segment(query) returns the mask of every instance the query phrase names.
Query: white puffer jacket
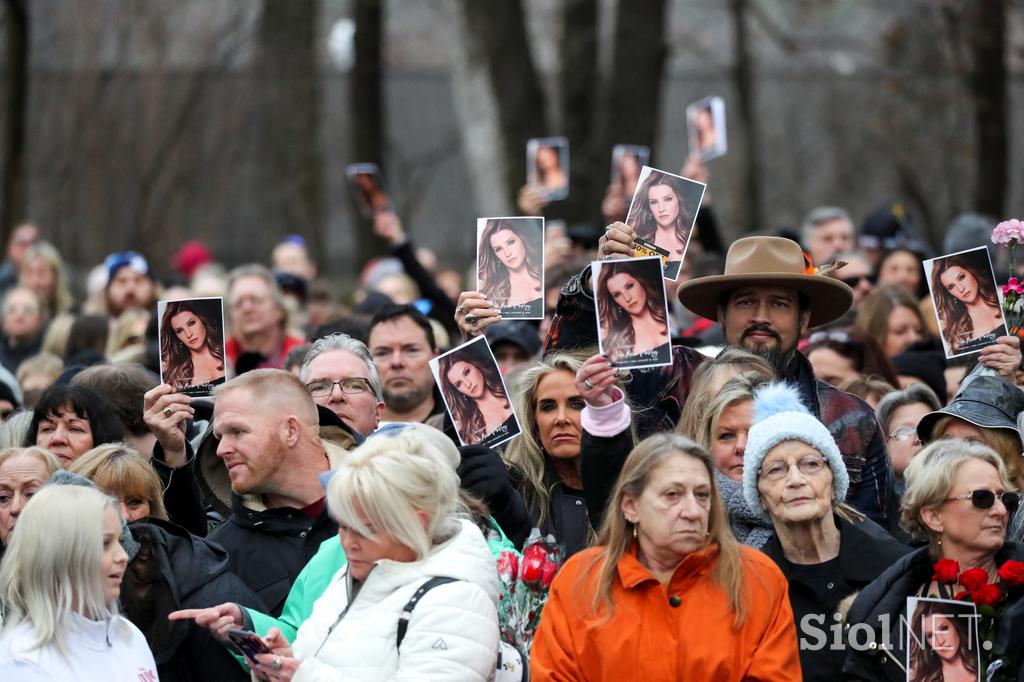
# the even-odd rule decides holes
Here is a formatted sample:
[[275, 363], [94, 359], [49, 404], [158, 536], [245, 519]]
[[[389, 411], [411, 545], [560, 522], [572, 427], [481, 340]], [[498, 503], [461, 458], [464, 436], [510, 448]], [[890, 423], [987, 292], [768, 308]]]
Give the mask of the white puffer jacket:
[[[341, 569], [316, 604], [309, 619], [299, 629], [293, 647], [294, 656], [302, 660], [293, 682], [329, 682], [407, 680], [449, 682], [478, 682], [491, 679], [494, 673], [499, 643], [497, 607], [499, 590], [495, 561], [479, 528], [464, 519], [460, 532], [418, 562], [381, 561], [375, 566], [350, 604], [351, 582], [346, 567]], [[395, 644], [400, 613], [418, 588], [431, 577], [447, 576], [458, 580], [432, 588], [415, 607], [399, 652]]]

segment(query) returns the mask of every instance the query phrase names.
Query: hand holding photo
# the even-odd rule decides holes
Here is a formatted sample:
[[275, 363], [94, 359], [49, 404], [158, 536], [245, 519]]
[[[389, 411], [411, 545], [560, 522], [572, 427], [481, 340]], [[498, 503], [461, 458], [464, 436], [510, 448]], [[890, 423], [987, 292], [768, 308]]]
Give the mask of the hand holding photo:
[[606, 355], [616, 367], [630, 369], [668, 365], [672, 362], [666, 293], [662, 273], [662, 258], [655, 257], [593, 261], [592, 268], [597, 314], [598, 336], [600, 352]]
[[906, 670], [908, 682], [928, 682], [950, 680], [981, 680], [981, 650], [978, 633], [978, 614], [974, 603], [959, 601], [911, 597], [907, 601], [906, 624]]
[[374, 163], [359, 163], [346, 166], [346, 174], [349, 180], [361, 212], [364, 217], [371, 218], [378, 213], [389, 210], [391, 206], [385, 187], [383, 176], [379, 167]]
[[507, 389], [497, 363], [485, 337], [479, 336], [429, 361], [436, 383], [440, 390], [447, 411], [455, 427], [461, 445], [481, 444], [487, 447], [494, 447], [519, 434], [521, 429], [511, 403]]
[[983, 246], [977, 248], [924, 261], [926, 279], [938, 321], [945, 353], [947, 358], [978, 352], [984, 347], [995, 343], [996, 339], [1007, 334], [1007, 329], [997, 292], [993, 270], [987, 249]]
[[211, 395], [213, 387], [225, 381], [225, 348], [222, 298], [197, 298], [191, 299], [158, 302], [158, 333], [160, 352], [161, 382], [169, 385], [177, 392], [196, 397]]
[[711, 96], [689, 105], [686, 110], [688, 130], [689, 150], [691, 155], [697, 154], [702, 162], [725, 155], [727, 148], [725, 105], [723, 99], [718, 96]]
[[543, 319], [544, 263], [544, 219], [539, 217], [507, 217], [503, 218], [480, 218], [477, 222], [477, 290], [485, 295], [500, 311], [503, 319]]
[[648, 147], [640, 145], [631, 145], [619, 144], [614, 146], [612, 156], [612, 162], [611, 183], [616, 193], [624, 197], [633, 195], [639, 181], [641, 169], [650, 161], [650, 151]]
[[533, 138], [527, 142], [527, 185], [538, 188], [549, 201], [565, 199], [569, 192], [569, 146], [568, 139], [564, 137], [554, 137], [550, 138]]
[[637, 237], [636, 244], [649, 249], [651, 245], [667, 252], [667, 262], [664, 269], [664, 277], [674, 281], [678, 278], [706, 186], [702, 183], [645, 166], [641, 170], [638, 186], [633, 196], [625, 223], [635, 231]]

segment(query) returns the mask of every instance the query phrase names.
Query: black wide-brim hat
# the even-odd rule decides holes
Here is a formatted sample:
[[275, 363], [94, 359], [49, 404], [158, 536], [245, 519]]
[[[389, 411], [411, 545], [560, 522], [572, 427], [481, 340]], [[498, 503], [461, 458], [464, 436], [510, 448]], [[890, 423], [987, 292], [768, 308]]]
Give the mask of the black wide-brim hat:
[[719, 302], [726, 293], [741, 286], [785, 287], [803, 294], [809, 306], [810, 314], [809, 327], [815, 327], [836, 320], [849, 310], [853, 301], [853, 293], [849, 286], [834, 278], [805, 273], [803, 253], [797, 242], [779, 237], [755, 236], [740, 239], [733, 243], [728, 251], [723, 275], [704, 277], [685, 282], [678, 288], [678, 298], [683, 305], [696, 314], [711, 320], [717, 320]]
[[1017, 427], [1017, 415], [1024, 410], [1024, 391], [1011, 384], [991, 375], [969, 377], [948, 405], [939, 410], [928, 413], [920, 421], [917, 428], [919, 438], [923, 441], [930, 441], [936, 423], [945, 416], [955, 416], [981, 428], [1010, 430], [1020, 438], [1020, 433]]

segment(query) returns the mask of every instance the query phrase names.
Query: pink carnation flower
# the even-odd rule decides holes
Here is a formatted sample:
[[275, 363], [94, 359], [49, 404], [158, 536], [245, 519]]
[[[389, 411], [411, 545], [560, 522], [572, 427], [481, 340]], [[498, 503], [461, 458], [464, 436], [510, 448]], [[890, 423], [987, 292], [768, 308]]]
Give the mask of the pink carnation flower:
[[998, 224], [993, 230], [991, 237], [992, 242], [999, 245], [1009, 245], [1011, 241], [1024, 242], [1024, 226], [1019, 219], [1009, 219]]

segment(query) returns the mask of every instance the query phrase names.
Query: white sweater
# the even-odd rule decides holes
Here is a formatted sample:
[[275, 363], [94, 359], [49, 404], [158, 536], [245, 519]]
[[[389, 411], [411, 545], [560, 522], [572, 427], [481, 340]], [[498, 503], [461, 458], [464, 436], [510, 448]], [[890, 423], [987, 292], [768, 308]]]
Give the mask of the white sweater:
[[[491, 679], [494, 672], [499, 642], [497, 608], [499, 589], [495, 561], [480, 530], [465, 520], [459, 534], [438, 546], [420, 562], [381, 561], [375, 566], [350, 605], [351, 583], [346, 567], [341, 569], [316, 604], [309, 619], [299, 628], [293, 648], [296, 657], [303, 660], [292, 682], [363, 682], [393, 680], [453, 682], [478, 682]], [[433, 576], [448, 576], [458, 580], [433, 588], [415, 606], [400, 652], [395, 648], [399, 615], [416, 590]]]
[[55, 647], [32, 648], [36, 638], [33, 628], [27, 622], [20, 623], [0, 639], [0, 680], [24, 682], [154, 682], [158, 680], [155, 661], [143, 635], [131, 622], [119, 616], [107, 621], [92, 621], [74, 613], [68, 622], [67, 647], [70, 660], [62, 658]]

